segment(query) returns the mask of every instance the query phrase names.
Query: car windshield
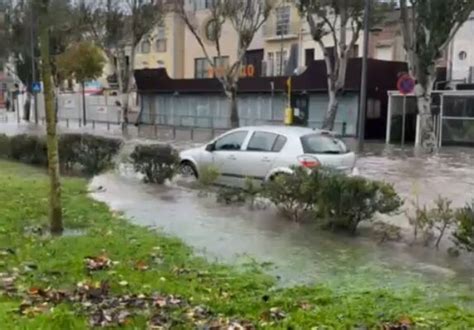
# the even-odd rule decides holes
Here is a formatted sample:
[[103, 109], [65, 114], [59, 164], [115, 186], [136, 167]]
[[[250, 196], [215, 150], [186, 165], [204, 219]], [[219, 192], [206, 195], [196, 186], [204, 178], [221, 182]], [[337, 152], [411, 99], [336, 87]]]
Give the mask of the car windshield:
[[312, 134], [301, 137], [302, 144], [304, 153], [311, 154], [340, 154], [348, 152], [346, 145], [340, 140], [330, 135], [316, 134]]

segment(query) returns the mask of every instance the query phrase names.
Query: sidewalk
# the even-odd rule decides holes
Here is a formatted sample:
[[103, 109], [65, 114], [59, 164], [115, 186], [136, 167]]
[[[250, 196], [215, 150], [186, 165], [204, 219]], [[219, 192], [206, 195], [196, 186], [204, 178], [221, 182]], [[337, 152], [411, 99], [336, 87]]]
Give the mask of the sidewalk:
[[[65, 133], [83, 133], [102, 136], [122, 138], [127, 141], [139, 139], [172, 144], [176, 146], [183, 145], [189, 145], [195, 143], [203, 143], [212, 139], [212, 134], [218, 134], [221, 132], [212, 132], [208, 130], [188, 128], [176, 128], [161, 126], [142, 126], [138, 127], [132, 124], [128, 125], [125, 131], [122, 130], [122, 126], [117, 124], [90, 122], [85, 125], [76, 120], [74, 121], [70, 120], [66, 121], [58, 121], [58, 131], [60, 134]], [[18, 120], [17, 113], [0, 110], [0, 134], [12, 135], [23, 134], [29, 134], [46, 135], [46, 129], [44, 121], [40, 121], [37, 125], [33, 122], [27, 122], [23, 120]]]

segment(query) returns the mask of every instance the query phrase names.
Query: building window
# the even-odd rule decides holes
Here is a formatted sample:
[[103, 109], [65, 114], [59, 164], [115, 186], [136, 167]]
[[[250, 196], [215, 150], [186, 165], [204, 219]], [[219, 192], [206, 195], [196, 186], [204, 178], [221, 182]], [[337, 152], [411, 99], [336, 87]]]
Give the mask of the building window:
[[367, 106], [367, 119], [377, 119], [381, 118], [381, 101], [376, 99], [368, 99]]
[[286, 68], [287, 62], [287, 52], [286, 50], [282, 52], [281, 51], [275, 52], [269, 52], [267, 55], [267, 65], [268, 67], [267, 76], [280, 76], [284, 74]]
[[393, 47], [389, 45], [377, 45], [375, 51], [375, 58], [379, 60], [392, 61], [393, 59]]
[[209, 76], [209, 64], [207, 59], [205, 58], [196, 58], [195, 61], [195, 73], [194, 75], [196, 79], [208, 78]]
[[289, 33], [290, 17], [290, 6], [283, 6], [281, 7], [277, 7], [276, 10], [276, 34], [279, 35], [285, 35]]
[[229, 66], [229, 57], [227, 56], [223, 56], [219, 57], [214, 57], [214, 69], [212, 73], [207, 76], [221, 77], [225, 75], [226, 70]]
[[195, 10], [212, 9], [215, 5], [218, 0], [196, 0], [192, 3], [194, 4], [194, 8]]
[[467, 57], [467, 52], [463, 51], [461, 51], [458, 56], [460, 60], [465, 60]]
[[167, 40], [165, 39], [157, 39], [156, 42], [156, 51], [159, 52], [166, 52], [167, 48]]
[[150, 53], [151, 49], [151, 45], [149, 41], [143, 41], [141, 44], [141, 53], [146, 54]]
[[275, 52], [275, 59], [274, 64], [275, 62], [275, 67], [273, 71], [274, 72], [276, 76], [283, 76], [286, 69], [287, 61], [287, 52], [286, 50], [282, 52], [281, 51], [277, 52]]
[[159, 52], [166, 52], [167, 48], [167, 45], [166, 32], [164, 27], [160, 27], [158, 30], [156, 42], [156, 51]]
[[212, 19], [211, 21], [210, 19], [206, 25], [205, 30], [206, 38], [210, 41], [215, 42], [219, 37], [220, 31], [218, 30], [218, 26], [216, 20]]

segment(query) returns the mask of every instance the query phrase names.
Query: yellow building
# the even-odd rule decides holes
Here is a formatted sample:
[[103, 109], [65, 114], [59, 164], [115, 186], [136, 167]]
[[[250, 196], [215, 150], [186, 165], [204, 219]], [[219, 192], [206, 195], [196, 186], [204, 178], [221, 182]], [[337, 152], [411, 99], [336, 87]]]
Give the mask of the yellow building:
[[[288, 0], [282, 0], [272, 12], [269, 18], [255, 36], [244, 60], [242, 76], [273, 76], [286, 75], [289, 60], [292, 67], [303, 67], [315, 60], [324, 59], [320, 45], [313, 40], [306, 19], [300, 15], [294, 1]], [[211, 67], [199, 43], [178, 14], [171, 11], [166, 16], [162, 25], [155, 28], [147, 38], [141, 41], [136, 50], [135, 69], [154, 68], [166, 68], [168, 75], [174, 79], [213, 78], [217, 73]], [[230, 22], [224, 23], [219, 39], [222, 58], [218, 58], [212, 31], [213, 25], [210, 10], [213, 2], [209, 0], [193, 0], [187, 3], [191, 20], [204, 43], [208, 53], [219, 66], [226, 66], [232, 64], [237, 58], [237, 43], [238, 37]], [[369, 57], [387, 60], [403, 60], [403, 55], [397, 50], [401, 47], [400, 42], [396, 42], [397, 52], [391, 51], [387, 53], [387, 43], [394, 44], [397, 40], [397, 30], [392, 23], [371, 32], [371, 44], [369, 48]], [[352, 57], [362, 57], [363, 35], [362, 31], [351, 52]], [[327, 34], [322, 41], [328, 50], [334, 47], [332, 36]], [[347, 41], [352, 37], [351, 27], [347, 27]]]
[[171, 78], [182, 78], [184, 74], [183, 69], [183, 63], [185, 52], [184, 40], [185, 27], [181, 19], [177, 13], [170, 12], [165, 17], [162, 25], [155, 27], [151, 34], [141, 41], [136, 50], [135, 63], [135, 69], [156, 68], [165, 68]]

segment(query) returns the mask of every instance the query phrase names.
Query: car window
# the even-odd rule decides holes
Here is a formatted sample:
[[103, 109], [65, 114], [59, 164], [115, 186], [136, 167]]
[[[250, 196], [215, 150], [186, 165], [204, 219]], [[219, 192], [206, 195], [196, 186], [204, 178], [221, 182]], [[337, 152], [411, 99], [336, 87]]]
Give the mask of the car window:
[[248, 133], [248, 131], [238, 131], [224, 136], [216, 141], [215, 145], [215, 149], [216, 151], [223, 150], [229, 151], [236, 150], [240, 150], [243, 143]]
[[248, 152], [249, 151], [260, 151], [267, 152], [271, 151], [278, 136], [277, 134], [264, 132], [255, 132], [252, 136], [247, 147]]
[[276, 140], [273, 146], [272, 151], [276, 152], [280, 152], [283, 148], [285, 145], [287, 141], [287, 138], [281, 135], [279, 135]]
[[302, 136], [301, 140], [304, 153], [315, 154], [340, 154], [348, 152], [346, 145], [340, 140], [330, 135], [314, 134]]

